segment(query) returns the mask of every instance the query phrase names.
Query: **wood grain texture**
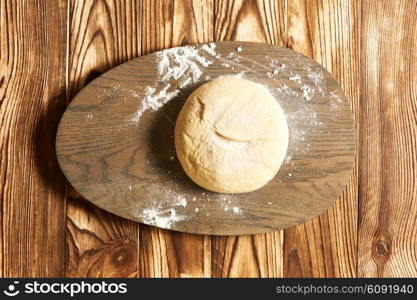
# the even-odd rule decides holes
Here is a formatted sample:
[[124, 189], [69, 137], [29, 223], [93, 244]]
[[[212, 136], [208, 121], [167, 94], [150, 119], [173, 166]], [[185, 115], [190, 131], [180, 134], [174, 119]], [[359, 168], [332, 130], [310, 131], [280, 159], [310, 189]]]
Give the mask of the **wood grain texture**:
[[[69, 41], [68, 95], [71, 99], [83, 86], [103, 72], [123, 62], [139, 55], [141, 51], [140, 24], [141, 2], [136, 0], [126, 1], [112, 1], [108, 0], [88, 1], [72, 0], [70, 4], [69, 11]], [[68, 190], [66, 236], [67, 245], [66, 277], [136, 277], [138, 272], [138, 224], [112, 215], [88, 204], [72, 189]]]
[[[177, 276], [361, 276], [417, 276], [416, 221], [417, 170], [416, 145], [416, 60], [416, 0], [349, 1], [287, 0], [266, 1], [232, 0], [197, 1], [103, 0], [89, 1], [45, 0], [23, 1], [0, 0], [0, 250], [0, 276], [134, 276], [137, 272], [134, 266], [139, 263], [139, 275], [148, 277]], [[70, 188], [67, 192], [69, 214], [65, 224], [65, 183], [54, 159], [53, 140], [58, 120], [65, 106], [65, 97], [68, 101], [87, 83], [107, 69], [140, 54], [140, 40], [145, 53], [170, 46], [212, 40], [252, 40], [287, 45], [316, 59], [337, 77], [349, 98], [353, 101], [359, 136], [358, 160], [349, 185], [332, 210], [307, 224], [286, 231], [277, 233], [253, 236], [218, 238], [196, 236], [141, 226], [139, 261], [131, 255], [138, 250], [138, 225], [120, 219], [91, 206]], [[68, 237], [65, 256], [65, 233]]]
[[[188, 44], [201, 43], [211, 41], [213, 37], [213, 0], [195, 1], [163, 1], [143, 0], [142, 23], [142, 50], [143, 54], [166, 48]], [[140, 245], [139, 258], [140, 264], [139, 277], [210, 277], [211, 273], [210, 265], [211, 257], [211, 237], [170, 231], [148, 226], [142, 226], [140, 233]]]
[[362, 6], [362, 52], [363, 70], [361, 78], [361, 107], [360, 130], [361, 138], [359, 162], [361, 166], [359, 179], [360, 189], [358, 248], [358, 277], [417, 277], [417, 139], [417, 95], [416, 91], [417, 81], [417, 35], [416, 30], [417, 1], [369, 1], [365, 0]]
[[[283, 277], [283, 254], [282, 249], [283, 231], [276, 232], [249, 236], [213, 237], [212, 258], [212, 277]], [[234, 1], [214, 0], [214, 37], [215, 41], [232, 40], [255, 41], [279, 45], [285, 45], [286, 28], [285, 1]]]
[[65, 217], [65, 204], [64, 200], [65, 182], [55, 158], [54, 143], [54, 135], [59, 119], [65, 107], [65, 56], [66, 34], [66, 1], [2, 1], [0, 3], [0, 163], [0, 206], [1, 211], [0, 222], [0, 277], [51, 277], [64, 275], [64, 264], [62, 257], [64, 250], [64, 229], [62, 221]]
[[242, 41], [261, 42], [278, 45], [283, 45], [286, 38], [286, 1], [282, 0], [240, 0], [236, 1], [222, 0], [214, 0], [215, 11], [214, 12], [214, 36], [216, 41], [232, 40], [237, 41]]
[[[308, 1], [298, 0], [288, 2], [288, 41], [287, 46], [312, 58], [319, 62], [338, 79], [348, 98], [352, 100], [354, 112], [357, 120], [359, 115], [360, 55], [360, 38], [359, 33], [360, 27], [360, 2], [344, 0], [320, 1]], [[354, 170], [349, 183], [345, 190], [333, 207], [319, 217], [301, 225], [285, 230], [284, 237], [284, 277], [356, 277], [357, 245], [357, 196], [358, 165], [356, 161]]]

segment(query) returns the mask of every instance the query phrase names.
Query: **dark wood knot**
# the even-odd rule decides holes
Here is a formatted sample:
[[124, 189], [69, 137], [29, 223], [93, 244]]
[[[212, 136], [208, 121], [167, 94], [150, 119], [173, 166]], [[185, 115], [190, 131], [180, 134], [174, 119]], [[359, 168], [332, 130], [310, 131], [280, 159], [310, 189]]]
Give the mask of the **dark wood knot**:
[[130, 254], [128, 249], [124, 248], [121, 248], [119, 249], [113, 253], [112, 258], [114, 265], [118, 266], [122, 266], [126, 264], [130, 261]]
[[390, 248], [389, 244], [384, 241], [380, 240], [378, 240], [376, 244], [376, 253], [381, 256], [385, 256], [389, 254]]

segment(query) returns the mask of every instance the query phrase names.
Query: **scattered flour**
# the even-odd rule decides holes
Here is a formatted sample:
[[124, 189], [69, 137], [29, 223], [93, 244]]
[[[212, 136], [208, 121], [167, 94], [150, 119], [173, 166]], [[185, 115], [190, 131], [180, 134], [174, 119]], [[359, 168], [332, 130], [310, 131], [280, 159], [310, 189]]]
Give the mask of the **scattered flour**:
[[343, 101], [335, 92], [331, 91], [330, 94], [331, 99], [335, 99], [337, 102], [342, 103]]
[[182, 89], [190, 85], [193, 81], [194, 80], [190, 77], [188, 78], [187, 78], [181, 82], [178, 86], [181, 90]]
[[300, 89], [302, 90], [303, 96], [304, 97], [306, 101], [310, 101], [312, 99], [314, 92], [314, 90], [310, 87], [306, 85], [303, 85]]
[[301, 79], [300, 75], [296, 74], [296, 75], [289, 77], [289, 80], [294, 81], [299, 84], [301, 83]]
[[227, 56], [227, 58], [231, 59], [235, 57], [236, 57], [236, 52], [230, 52]]
[[298, 96], [298, 93], [296, 92], [288, 86], [285, 84], [283, 84], [282, 87], [278, 88], [277, 89], [278, 92], [285, 94], [294, 96]]
[[178, 95], [179, 91], [178, 90], [174, 90], [170, 92], [166, 91], [172, 86], [168, 83], [158, 92], [156, 92], [156, 88], [154, 87], [146, 87], [145, 92], [145, 99], [144, 103], [145, 107], [155, 111], [162, 107], [165, 104], [173, 98]]
[[317, 85], [321, 84], [322, 80], [323, 79], [322, 74], [314, 72], [310, 72], [312, 73], [307, 74], [307, 78], [313, 82], [316, 87]]
[[231, 207], [227, 204], [226, 205], [222, 205], [224, 211], [226, 212], [230, 212], [237, 215], [242, 215], [242, 211], [240, 207], [237, 206]]
[[[161, 77], [161, 80], [164, 81], [171, 79], [177, 80], [181, 78], [186, 74], [191, 76], [194, 81], [198, 80], [202, 73], [200, 66], [207, 67], [213, 63], [205, 57], [199, 54], [199, 49], [195, 47], [191, 46], [185, 46], [181, 47], [169, 49], [158, 52], [157, 57], [158, 69], [158, 73]], [[209, 46], [206, 48], [213, 50]]]
[[186, 207], [187, 205], [187, 199], [182, 195], [178, 194], [174, 194], [173, 197], [173, 199], [176, 201], [175, 205], [178, 206]]
[[236, 206], [232, 208], [234, 214], [236, 214], [241, 215], [242, 213], [241, 209], [238, 207]]
[[176, 222], [185, 220], [189, 218], [188, 216], [178, 214], [177, 210], [182, 207], [182, 208], [186, 207], [188, 203], [186, 198], [182, 195], [174, 193], [170, 193], [171, 201], [163, 201], [161, 200], [158, 204], [155, 200], [153, 205], [142, 210], [134, 216], [140, 218], [146, 223], [155, 226], [163, 228], [170, 229]]
[[210, 44], [205, 44], [201, 46], [201, 49], [205, 51], [212, 56], [217, 56], [217, 54], [215, 50], [216, 46], [214, 43], [208, 43]]
[[246, 72], [247, 71], [243, 71], [236, 74], [234, 74], [231, 76], [242, 79], [243, 77], [244, 79], [244, 76]]
[[143, 210], [140, 216], [146, 224], [148, 224], [159, 227], [163, 228], [170, 229], [175, 222], [186, 220], [188, 218], [185, 216], [177, 215], [176, 210], [173, 208], [160, 209], [152, 207], [151, 208], [147, 208]]
[[214, 43], [202, 45], [200, 48], [192, 46], [186, 46], [169, 49], [161, 51], [156, 54], [157, 58], [157, 73], [158, 77], [154, 86], [147, 86], [142, 93], [131, 91], [131, 95], [138, 98], [143, 98], [140, 107], [128, 121], [138, 123], [142, 114], [148, 110], [156, 111], [178, 95], [181, 89], [199, 81], [203, 73], [202, 69], [206, 68], [213, 63], [213, 62], [203, 55], [200, 54], [200, 49], [212, 56], [216, 56], [215, 47]]

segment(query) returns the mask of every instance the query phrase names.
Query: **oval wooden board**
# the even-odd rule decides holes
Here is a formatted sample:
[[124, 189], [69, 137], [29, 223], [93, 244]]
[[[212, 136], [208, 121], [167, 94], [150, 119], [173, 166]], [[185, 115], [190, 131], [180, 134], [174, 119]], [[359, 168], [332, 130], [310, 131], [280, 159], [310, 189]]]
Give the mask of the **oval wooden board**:
[[[263, 233], [289, 227], [312, 218], [325, 211], [337, 198], [347, 183], [353, 164], [356, 149], [354, 124], [350, 101], [346, 99], [336, 80], [319, 64], [304, 56], [288, 49], [259, 43], [237, 42], [221, 42], [208, 45], [189, 46], [185, 49], [174, 48], [181, 53], [198, 52], [204, 59], [191, 58], [192, 64], [198, 67], [203, 73], [186, 71], [178, 78], [163, 78], [158, 67], [158, 53], [143, 56], [116, 67], [90, 83], [73, 99], [60, 122], [56, 142], [57, 154], [60, 165], [67, 178], [76, 190], [97, 206], [125, 218], [160, 227], [186, 232], [202, 234], [227, 235]], [[230, 195], [209, 192], [194, 184], [183, 171], [175, 155], [173, 135], [176, 118], [186, 98], [195, 88], [208, 80], [225, 75], [239, 76], [262, 84], [268, 87], [285, 111], [290, 130], [290, 141], [286, 160], [275, 178], [261, 189], [250, 193]], [[168, 93], [179, 89], [178, 95], [157, 109], [145, 109], [152, 99], [148, 95], [158, 98], [158, 93], [165, 88]], [[173, 67], [178, 67], [172, 56], [169, 61]], [[214, 46], [215, 54], [206, 47]], [[191, 82], [190, 76], [196, 78], [195, 82]]]

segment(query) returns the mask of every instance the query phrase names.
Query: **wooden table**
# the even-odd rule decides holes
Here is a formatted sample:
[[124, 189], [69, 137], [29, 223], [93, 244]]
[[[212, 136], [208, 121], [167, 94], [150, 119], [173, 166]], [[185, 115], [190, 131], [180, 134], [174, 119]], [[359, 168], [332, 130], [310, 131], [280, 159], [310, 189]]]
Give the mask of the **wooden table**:
[[[0, 276], [93, 277], [113, 276], [130, 277], [276, 277], [311, 276], [319, 277], [417, 276], [417, 19], [417, 2], [413, 0], [394, 1], [386, 0], [331, 0], [221, 1], [88, 0], [24, 1], [0, 0], [0, 197], [1, 201], [0, 228]], [[105, 71], [127, 60], [153, 51], [178, 45], [222, 40], [243, 40], [265, 42], [289, 47], [318, 61], [336, 77], [353, 103], [357, 126], [358, 154], [350, 182], [334, 206], [319, 217], [305, 224], [275, 233], [235, 237], [198, 236], [163, 230], [125, 220], [98, 209], [81, 198], [66, 182], [56, 163], [54, 143], [57, 124], [67, 104], [84, 85]]]

